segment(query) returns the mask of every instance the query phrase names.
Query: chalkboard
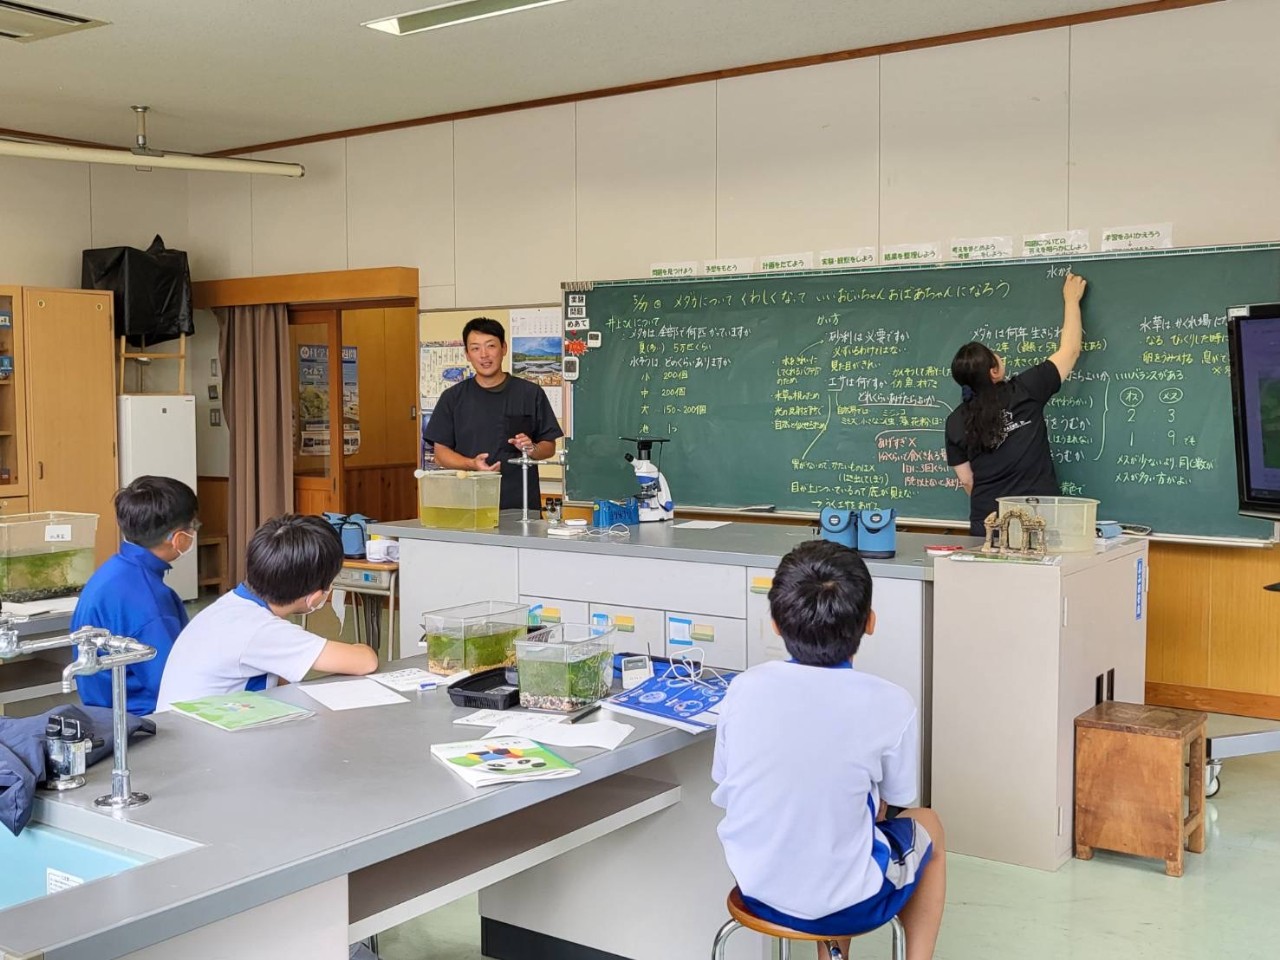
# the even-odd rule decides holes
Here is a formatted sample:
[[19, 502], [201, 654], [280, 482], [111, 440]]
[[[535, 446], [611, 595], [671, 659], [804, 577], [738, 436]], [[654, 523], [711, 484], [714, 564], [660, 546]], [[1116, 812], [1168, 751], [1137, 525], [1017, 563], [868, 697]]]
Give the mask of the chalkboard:
[[961, 400], [948, 368], [957, 346], [977, 338], [1005, 357], [1011, 373], [1043, 360], [1055, 349], [1062, 318], [1061, 282], [1069, 266], [1087, 278], [1084, 352], [1074, 374], [1046, 411], [1063, 493], [1098, 498], [1099, 517], [1152, 526], [1158, 533], [1269, 539], [1271, 524], [1238, 516], [1225, 315], [1231, 305], [1280, 299], [1280, 246], [1269, 245], [941, 265], [928, 267], [596, 283], [585, 294], [589, 330], [601, 333], [601, 344], [585, 352], [573, 394], [568, 493], [575, 500], [625, 497], [637, 488], [620, 436], [667, 438], [662, 463], [678, 505], [739, 508], [768, 504], [781, 511], [816, 513], [824, 506], [896, 508], [901, 518], [965, 521], [969, 505], [944, 457], [944, 419]]

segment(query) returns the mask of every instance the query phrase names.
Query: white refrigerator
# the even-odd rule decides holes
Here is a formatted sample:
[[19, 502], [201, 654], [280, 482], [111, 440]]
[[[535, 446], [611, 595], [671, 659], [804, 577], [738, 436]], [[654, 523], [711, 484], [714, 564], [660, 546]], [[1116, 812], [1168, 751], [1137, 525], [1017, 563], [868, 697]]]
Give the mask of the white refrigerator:
[[[121, 487], [141, 476], [165, 476], [182, 481], [195, 491], [197, 486], [196, 428], [195, 397], [179, 395], [125, 395], [118, 398], [119, 463]], [[184, 601], [196, 599], [198, 591], [197, 551], [195, 547], [175, 563], [165, 579]]]

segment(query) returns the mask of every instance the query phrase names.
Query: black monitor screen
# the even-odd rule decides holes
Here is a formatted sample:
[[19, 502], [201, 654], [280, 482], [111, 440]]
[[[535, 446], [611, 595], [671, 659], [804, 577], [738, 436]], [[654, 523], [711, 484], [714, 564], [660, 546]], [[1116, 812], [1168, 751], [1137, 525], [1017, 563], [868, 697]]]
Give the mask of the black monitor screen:
[[1240, 513], [1280, 520], [1280, 303], [1233, 309], [1230, 325], [1232, 384], [1236, 439]]

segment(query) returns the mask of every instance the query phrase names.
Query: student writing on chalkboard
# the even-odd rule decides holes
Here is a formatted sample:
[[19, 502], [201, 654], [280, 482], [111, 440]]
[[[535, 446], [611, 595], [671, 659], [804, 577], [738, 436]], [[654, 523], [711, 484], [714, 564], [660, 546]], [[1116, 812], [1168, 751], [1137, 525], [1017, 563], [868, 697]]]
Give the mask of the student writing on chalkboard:
[[1058, 350], [1047, 360], [1007, 380], [1004, 360], [982, 343], [971, 342], [960, 348], [952, 362], [953, 379], [964, 389], [964, 402], [946, 419], [946, 457], [970, 499], [970, 534], [982, 537], [986, 517], [997, 509], [997, 498], [1009, 496], [1053, 496], [1059, 493], [1043, 409], [1060, 388], [1076, 364], [1082, 349], [1082, 321], [1080, 303], [1086, 287], [1086, 279], [1069, 272], [1063, 285], [1064, 315]]

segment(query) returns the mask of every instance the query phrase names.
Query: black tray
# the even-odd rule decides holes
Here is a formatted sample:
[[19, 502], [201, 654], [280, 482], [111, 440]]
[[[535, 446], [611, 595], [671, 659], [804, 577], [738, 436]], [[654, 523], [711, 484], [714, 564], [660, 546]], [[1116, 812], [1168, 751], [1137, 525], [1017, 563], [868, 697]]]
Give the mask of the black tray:
[[453, 684], [447, 688], [451, 700], [456, 706], [479, 709], [493, 709], [504, 710], [517, 706], [519, 702], [519, 688], [508, 682], [505, 667], [495, 667], [475, 674]]

